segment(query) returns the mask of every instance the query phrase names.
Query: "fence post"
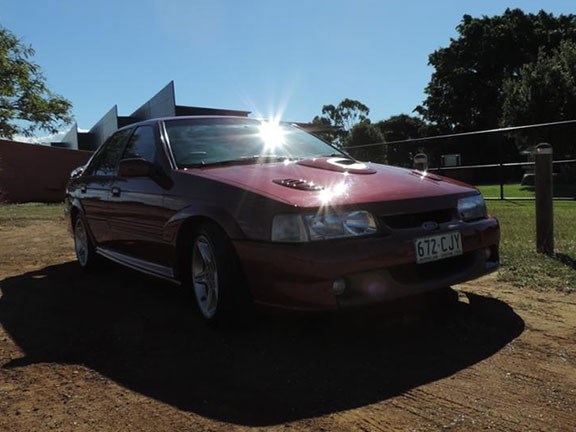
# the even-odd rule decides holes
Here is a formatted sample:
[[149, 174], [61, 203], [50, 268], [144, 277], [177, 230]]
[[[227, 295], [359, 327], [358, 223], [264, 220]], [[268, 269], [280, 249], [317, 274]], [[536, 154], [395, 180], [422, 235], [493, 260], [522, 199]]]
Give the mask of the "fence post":
[[537, 252], [552, 256], [554, 252], [553, 217], [553, 191], [552, 158], [553, 154], [552, 145], [543, 142], [536, 147], [535, 162], [535, 183], [536, 205], [536, 240]]
[[498, 151], [499, 169], [498, 173], [500, 186], [500, 200], [504, 200], [504, 178], [503, 155], [503, 150], [502, 148], [504, 144], [504, 137], [501, 137], [498, 141], [497, 139], [498, 147]]

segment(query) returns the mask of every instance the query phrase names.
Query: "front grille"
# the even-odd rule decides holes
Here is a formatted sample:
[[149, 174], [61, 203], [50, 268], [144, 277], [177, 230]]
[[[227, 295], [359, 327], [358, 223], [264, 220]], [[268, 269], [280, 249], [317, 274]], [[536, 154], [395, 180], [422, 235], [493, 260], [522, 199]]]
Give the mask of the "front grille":
[[388, 269], [391, 276], [401, 284], [408, 285], [423, 283], [441, 279], [452, 276], [457, 273], [468, 270], [474, 263], [476, 256], [476, 252], [471, 252], [458, 256], [422, 264], [418, 264], [414, 263], [396, 266]]
[[409, 214], [403, 214], [383, 216], [379, 219], [391, 229], [404, 229], [421, 227], [424, 222], [435, 222], [439, 224], [451, 221], [453, 216], [453, 209], [442, 209], [433, 211]]

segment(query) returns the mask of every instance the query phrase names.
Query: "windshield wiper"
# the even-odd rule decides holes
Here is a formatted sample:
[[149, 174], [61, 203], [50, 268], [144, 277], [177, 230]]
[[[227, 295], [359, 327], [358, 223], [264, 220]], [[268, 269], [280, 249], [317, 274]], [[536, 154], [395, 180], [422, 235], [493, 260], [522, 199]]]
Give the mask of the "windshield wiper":
[[332, 153], [330, 154], [322, 154], [315, 157], [347, 157], [345, 158], [351, 157], [345, 153]]
[[260, 154], [258, 155], [248, 156], [242, 157], [239, 159], [258, 160], [263, 159], [268, 160], [266, 159], [275, 160], [300, 160], [304, 159], [303, 157], [289, 156], [284, 155], [264, 154]]

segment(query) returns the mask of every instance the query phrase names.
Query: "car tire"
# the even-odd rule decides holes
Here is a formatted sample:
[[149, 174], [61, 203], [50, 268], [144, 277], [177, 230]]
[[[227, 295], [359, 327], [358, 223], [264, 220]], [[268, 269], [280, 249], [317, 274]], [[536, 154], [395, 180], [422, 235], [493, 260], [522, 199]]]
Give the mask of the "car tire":
[[225, 232], [215, 224], [207, 223], [200, 226], [193, 235], [189, 259], [189, 278], [198, 309], [205, 321], [211, 324], [226, 324], [250, 313], [250, 302], [245, 286], [240, 264], [232, 243]]
[[100, 260], [97, 254], [89, 232], [88, 227], [84, 219], [80, 214], [75, 218], [74, 227], [74, 243], [77, 260], [82, 269], [86, 271], [91, 271], [99, 267], [100, 263]]

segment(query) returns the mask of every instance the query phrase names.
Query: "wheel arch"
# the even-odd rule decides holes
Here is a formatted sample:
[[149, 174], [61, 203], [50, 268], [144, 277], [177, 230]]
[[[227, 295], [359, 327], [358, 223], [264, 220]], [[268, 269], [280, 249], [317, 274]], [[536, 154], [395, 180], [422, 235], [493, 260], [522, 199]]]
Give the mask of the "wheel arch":
[[79, 214], [81, 210], [80, 210], [78, 206], [74, 205], [72, 205], [70, 209], [70, 218], [71, 224], [73, 227]]
[[[200, 212], [189, 209], [187, 212], [183, 212], [169, 222], [169, 230], [173, 230], [173, 242], [176, 255], [175, 265], [176, 264], [175, 272], [177, 277], [181, 280], [187, 277], [187, 261], [190, 250], [190, 242], [196, 230], [204, 224], [210, 224], [216, 226], [226, 234], [230, 240], [244, 238], [244, 235], [232, 217], [221, 212]], [[238, 253], [234, 248], [234, 253]]]
[[78, 200], [74, 199], [66, 203], [66, 206], [64, 211], [65, 215], [68, 225], [68, 231], [71, 236], [74, 237], [75, 225], [78, 217], [83, 211], [81, 204]]
[[84, 210], [80, 200], [76, 198], [72, 198], [67, 205], [71, 223], [74, 224], [78, 215], [79, 214], [84, 212]]
[[[178, 265], [175, 274], [185, 285], [191, 284], [199, 308], [205, 319], [212, 323], [222, 323], [240, 316], [249, 314], [252, 309], [252, 298], [246, 282], [240, 258], [232, 240], [224, 227], [215, 220], [204, 215], [197, 215], [188, 218], [183, 222], [178, 234]], [[196, 281], [193, 277], [194, 271], [191, 265], [194, 259], [194, 251], [197, 239], [205, 237], [212, 249], [212, 255], [216, 263], [218, 278], [217, 311], [215, 316], [207, 316], [202, 308], [201, 302], [196, 285]]]
[[210, 221], [220, 226], [226, 233], [230, 239], [244, 239], [245, 235], [235, 219], [229, 212], [224, 209], [212, 206], [200, 204], [193, 204], [175, 213], [166, 224], [164, 230], [165, 240], [174, 241], [180, 234], [182, 227], [201, 220]]

